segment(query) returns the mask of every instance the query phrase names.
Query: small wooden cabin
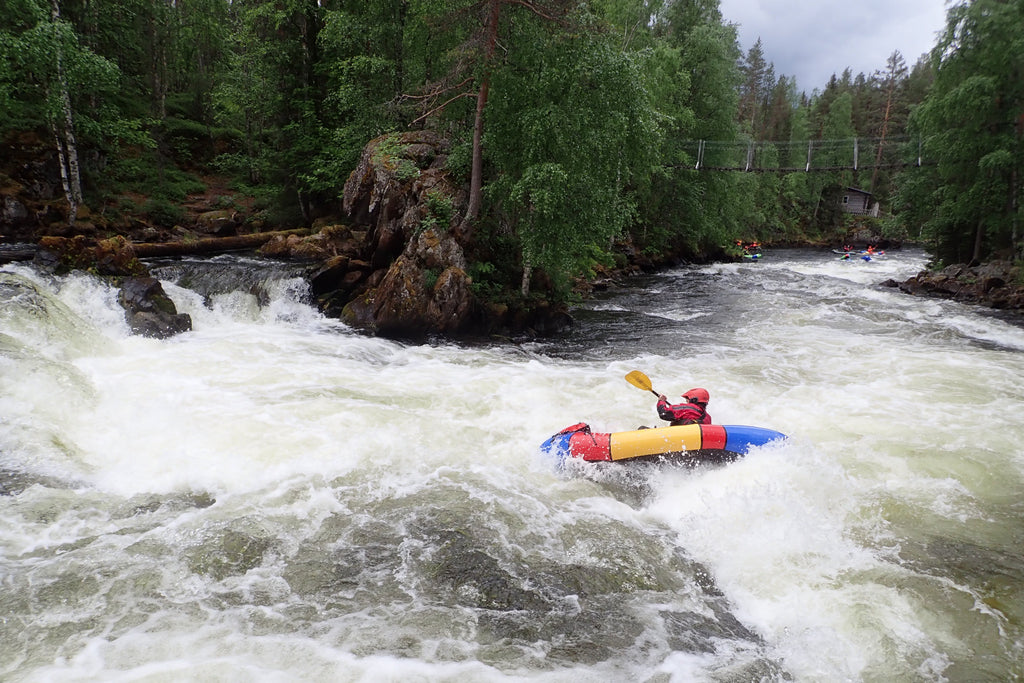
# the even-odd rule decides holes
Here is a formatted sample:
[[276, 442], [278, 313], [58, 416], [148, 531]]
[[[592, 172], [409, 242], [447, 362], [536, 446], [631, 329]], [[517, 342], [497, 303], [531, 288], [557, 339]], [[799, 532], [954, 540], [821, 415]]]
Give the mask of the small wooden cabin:
[[851, 214], [878, 216], [878, 203], [874, 202], [872, 193], [852, 187], [847, 187], [842, 198], [842, 210]]

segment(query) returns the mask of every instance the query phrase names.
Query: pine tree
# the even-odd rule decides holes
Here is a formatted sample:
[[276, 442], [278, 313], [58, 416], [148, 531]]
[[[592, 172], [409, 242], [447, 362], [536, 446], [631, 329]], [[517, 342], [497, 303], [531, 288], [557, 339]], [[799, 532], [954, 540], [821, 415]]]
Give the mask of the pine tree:
[[915, 217], [913, 206], [929, 206], [928, 214], [923, 216], [925, 233], [935, 241], [936, 255], [946, 262], [978, 261], [999, 252], [1019, 253], [1021, 238], [1019, 232], [1024, 165], [1024, 3], [995, 0], [976, 0], [949, 9], [945, 31], [933, 53], [935, 80], [932, 90], [912, 115], [912, 126], [924, 139], [924, 154], [938, 163], [929, 173], [932, 183], [917, 182], [905, 184], [900, 196], [900, 205], [909, 208], [904, 219]]
[[897, 94], [906, 77], [907, 69], [902, 56], [898, 51], [894, 51], [888, 59], [883, 82], [885, 97], [885, 106], [880, 129], [874, 168], [872, 174], [870, 188], [871, 192], [876, 193], [884, 146], [890, 130], [890, 124], [896, 116]]

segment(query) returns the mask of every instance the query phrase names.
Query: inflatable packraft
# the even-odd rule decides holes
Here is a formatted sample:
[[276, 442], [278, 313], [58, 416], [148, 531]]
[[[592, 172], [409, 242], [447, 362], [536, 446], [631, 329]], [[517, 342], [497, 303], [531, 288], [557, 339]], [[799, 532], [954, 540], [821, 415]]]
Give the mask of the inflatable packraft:
[[728, 461], [744, 455], [752, 448], [785, 438], [785, 434], [766, 428], [738, 425], [703, 425], [697, 424], [661, 427], [614, 433], [595, 433], [587, 423], [578, 423], [561, 430], [542, 444], [542, 450], [559, 458], [571, 457], [589, 461], [619, 461], [668, 457], [689, 456], [699, 460]]

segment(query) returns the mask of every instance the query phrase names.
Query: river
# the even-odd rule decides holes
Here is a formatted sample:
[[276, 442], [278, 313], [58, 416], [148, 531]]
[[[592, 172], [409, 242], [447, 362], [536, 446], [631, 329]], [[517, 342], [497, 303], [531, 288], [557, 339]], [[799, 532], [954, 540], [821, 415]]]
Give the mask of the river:
[[[983, 309], [910, 296], [878, 283], [911, 277], [927, 264], [926, 254], [911, 248], [867, 262], [800, 250], [769, 250], [761, 262], [683, 267], [630, 280], [578, 306], [574, 331], [554, 340], [484, 344], [404, 344], [358, 334], [310, 307], [302, 278], [280, 266], [240, 257], [152, 265], [179, 309], [192, 315], [194, 331], [163, 341], [130, 336], [114, 289], [83, 273], [53, 279], [21, 263], [0, 268], [0, 678], [6, 681], [801, 681], [1005, 681], [1024, 677], [1024, 328]], [[671, 464], [554, 462], [537, 448], [550, 434], [581, 420], [604, 432], [658, 424], [653, 397], [623, 380], [635, 368], [649, 375], [656, 391], [677, 396], [694, 385], [708, 388], [715, 422], [766, 427], [789, 435], [729, 465], [687, 467]]]

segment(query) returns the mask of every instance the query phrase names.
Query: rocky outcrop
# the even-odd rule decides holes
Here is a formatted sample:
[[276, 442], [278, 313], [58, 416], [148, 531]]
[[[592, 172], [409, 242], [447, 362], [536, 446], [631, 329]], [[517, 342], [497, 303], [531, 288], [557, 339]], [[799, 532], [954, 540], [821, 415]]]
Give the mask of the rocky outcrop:
[[131, 277], [123, 282], [118, 295], [118, 301], [125, 310], [126, 319], [133, 333], [148, 337], [163, 339], [192, 329], [191, 317], [187, 314], [178, 313], [173, 302], [165, 293], [159, 281], [151, 277]]
[[362, 259], [348, 259], [344, 273], [340, 258], [313, 276], [314, 290], [321, 300], [331, 300], [333, 292], [323, 290], [331, 285], [348, 289], [347, 300], [338, 314], [347, 323], [389, 337], [420, 337], [432, 334], [454, 335], [468, 330], [475, 303], [467, 273], [464, 247], [452, 232], [462, 200], [444, 165], [449, 145], [429, 130], [383, 136], [368, 144], [345, 186], [342, 205], [357, 226], [364, 227]]
[[[344, 188], [343, 208], [351, 220], [351, 237], [361, 236], [361, 250], [335, 239], [330, 240], [332, 254], [311, 277], [312, 289], [323, 310], [358, 328], [388, 337], [421, 339], [435, 335], [450, 337], [482, 336], [547, 335], [566, 329], [572, 322], [565, 305], [551, 305], [539, 297], [528, 300], [509, 296], [506, 303], [486, 302], [475, 297], [467, 263], [467, 254], [480, 247], [457, 229], [466, 203], [465, 190], [453, 181], [446, 167], [448, 142], [431, 131], [412, 131], [379, 137], [368, 144]], [[505, 254], [487, 254], [487, 260], [507, 258]]]
[[973, 267], [961, 264], [951, 265], [940, 271], [923, 271], [902, 283], [889, 280], [884, 285], [896, 287], [909, 294], [934, 296], [1006, 310], [1024, 311], [1024, 273], [1010, 262], [999, 260]]
[[457, 334], [467, 329], [474, 300], [470, 288], [471, 281], [465, 270], [465, 261], [461, 250], [450, 235], [439, 235], [432, 229], [419, 234], [386, 270], [378, 285], [368, 290], [344, 306], [341, 318], [354, 326], [371, 329], [381, 335], [400, 338], [413, 338], [431, 334]]
[[429, 131], [418, 131], [383, 136], [369, 143], [345, 185], [342, 207], [351, 218], [351, 226], [328, 224], [310, 236], [290, 236], [271, 240], [260, 249], [260, 255], [312, 262], [309, 280], [314, 297], [327, 315], [338, 317], [357, 328], [392, 338], [423, 338], [434, 334], [455, 335], [468, 331], [477, 306], [467, 271], [464, 249], [451, 229], [460, 205], [459, 191], [444, 168], [448, 143]]
[[58, 165], [55, 153], [47, 149], [38, 137], [30, 133], [14, 134], [0, 141], [0, 158], [5, 162], [0, 165], [0, 239], [7, 241], [35, 241], [40, 231], [55, 223], [66, 221], [66, 214], [60, 209], [63, 193]]

